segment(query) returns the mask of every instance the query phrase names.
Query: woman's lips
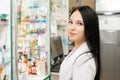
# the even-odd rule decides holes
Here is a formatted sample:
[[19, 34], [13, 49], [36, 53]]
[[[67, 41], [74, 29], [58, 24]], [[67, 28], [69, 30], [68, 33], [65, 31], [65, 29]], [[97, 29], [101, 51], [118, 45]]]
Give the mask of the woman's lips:
[[69, 37], [72, 37], [76, 35], [75, 33], [69, 32]]

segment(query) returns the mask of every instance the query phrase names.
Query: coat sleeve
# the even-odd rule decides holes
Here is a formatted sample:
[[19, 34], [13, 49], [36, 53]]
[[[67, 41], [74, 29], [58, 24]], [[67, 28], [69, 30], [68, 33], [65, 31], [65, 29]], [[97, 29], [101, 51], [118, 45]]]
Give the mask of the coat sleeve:
[[81, 64], [79, 59], [78, 61], [77, 59], [77, 61], [74, 66], [73, 69], [72, 79], [73, 78], [72, 80], [94, 80], [96, 72], [96, 67], [94, 59], [91, 59], [86, 62]]

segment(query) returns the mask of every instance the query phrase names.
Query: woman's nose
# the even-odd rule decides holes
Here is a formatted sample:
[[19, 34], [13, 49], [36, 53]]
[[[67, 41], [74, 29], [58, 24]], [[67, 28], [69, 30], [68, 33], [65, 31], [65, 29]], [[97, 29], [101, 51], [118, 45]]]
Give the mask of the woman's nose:
[[75, 29], [75, 24], [74, 23], [70, 25], [70, 29], [73, 30]]

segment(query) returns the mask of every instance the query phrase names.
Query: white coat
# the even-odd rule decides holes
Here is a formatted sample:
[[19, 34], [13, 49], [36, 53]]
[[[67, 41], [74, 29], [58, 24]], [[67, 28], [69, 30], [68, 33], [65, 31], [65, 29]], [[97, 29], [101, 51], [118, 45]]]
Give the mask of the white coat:
[[[59, 76], [59, 80], [94, 80], [96, 72], [96, 66], [94, 58], [93, 58], [91, 53], [85, 53], [86, 52], [90, 51], [88, 47], [86, 42], [84, 42], [74, 53], [73, 52], [71, 56], [70, 53], [64, 60], [61, 65], [60, 70]], [[84, 52], [85, 54], [83, 54]], [[84, 55], [81, 55], [82, 54]], [[87, 60], [89, 61], [86, 61]]]

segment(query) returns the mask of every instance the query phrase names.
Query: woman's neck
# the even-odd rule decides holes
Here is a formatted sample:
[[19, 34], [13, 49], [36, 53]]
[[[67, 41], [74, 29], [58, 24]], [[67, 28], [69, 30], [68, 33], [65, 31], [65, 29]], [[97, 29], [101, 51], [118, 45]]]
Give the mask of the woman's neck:
[[80, 45], [81, 47], [81, 43], [82, 44], [86, 41], [77, 41], [79, 42], [75, 41], [75, 45], [73, 49], [68, 56], [69, 58], [79, 47]]
[[77, 41], [75, 42], [75, 46], [76, 50], [80, 45], [81, 47], [81, 43], [82, 44], [86, 41]]

